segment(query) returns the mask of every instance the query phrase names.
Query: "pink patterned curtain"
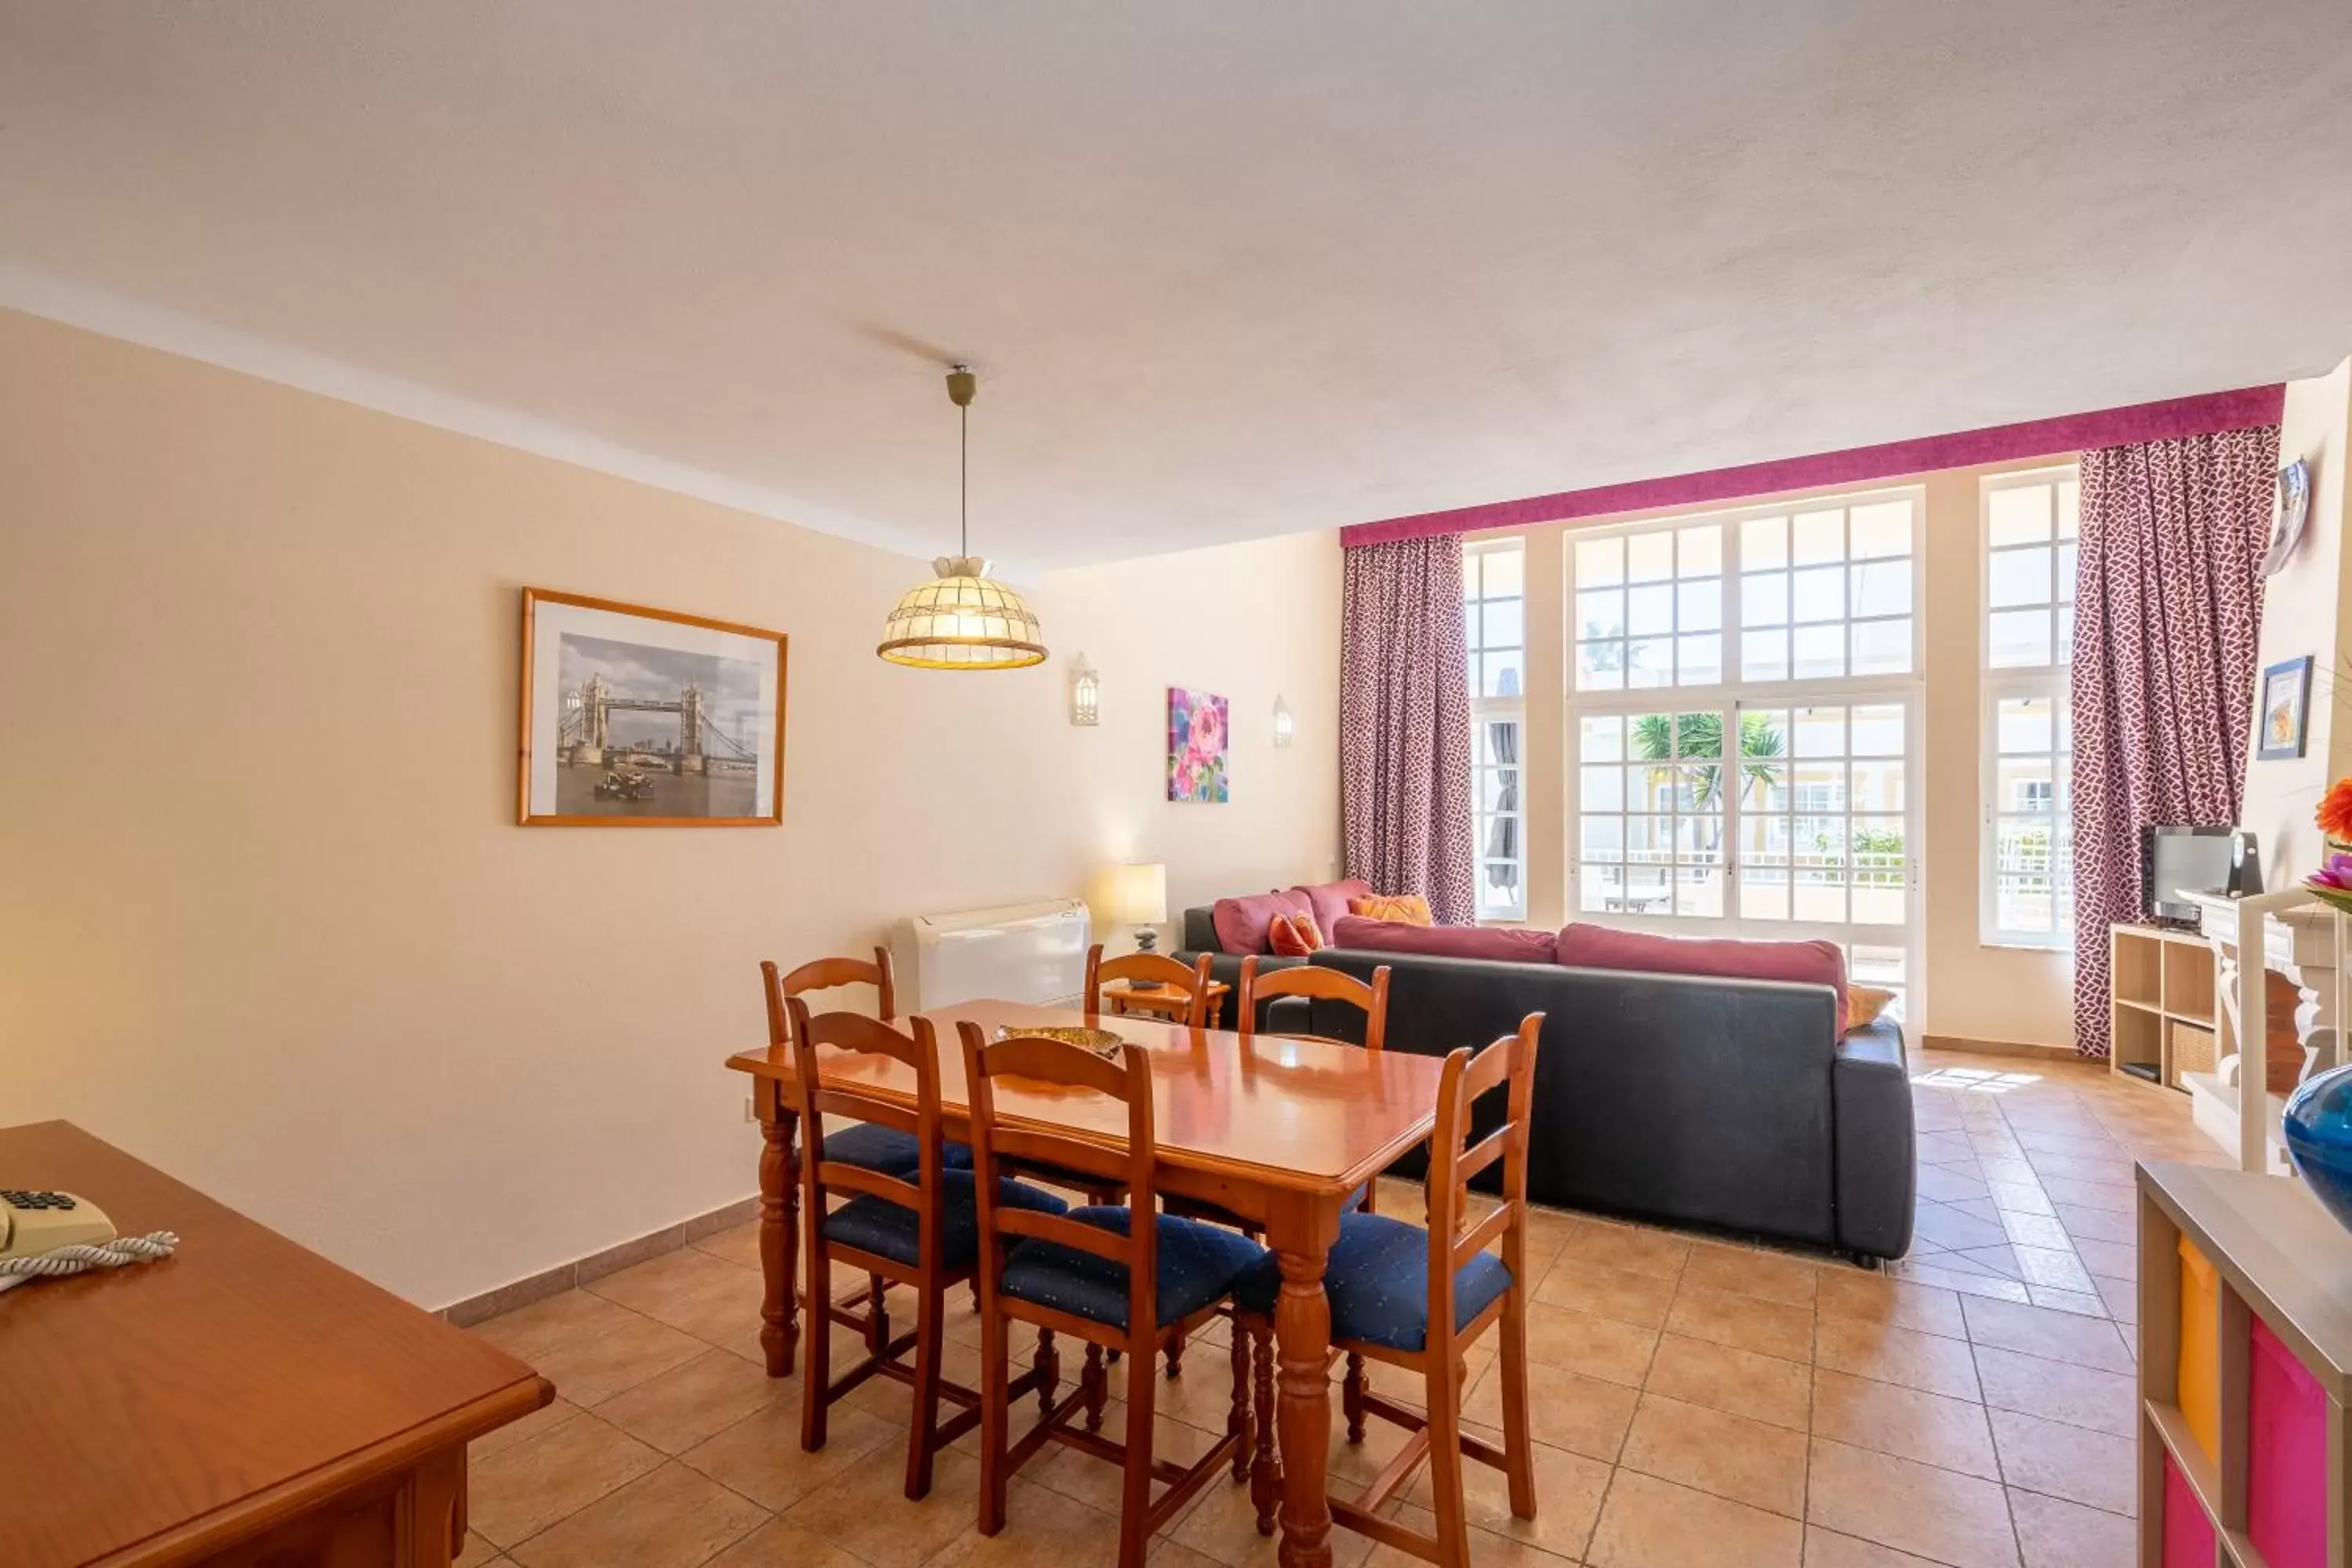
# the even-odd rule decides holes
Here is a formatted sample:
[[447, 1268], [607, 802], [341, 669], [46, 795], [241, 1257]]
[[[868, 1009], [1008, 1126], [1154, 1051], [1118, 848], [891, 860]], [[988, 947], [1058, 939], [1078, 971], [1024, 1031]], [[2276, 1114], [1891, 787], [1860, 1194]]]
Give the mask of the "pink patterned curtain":
[[2251, 732], [2262, 594], [2260, 566], [2271, 518], [2280, 427], [2272, 426], [2086, 451], [2081, 455], [2081, 516], [2073, 672], [2076, 1048], [2083, 1056], [2109, 1054], [2109, 925], [2142, 916], [2141, 828], [2154, 823], [2234, 824], [2239, 817]]
[[1464, 615], [1461, 536], [1450, 534], [1351, 548], [1345, 552], [1341, 685], [1342, 810], [1346, 870], [1385, 894], [1424, 896], [1440, 924], [1469, 924], [1475, 921], [1471, 741]]

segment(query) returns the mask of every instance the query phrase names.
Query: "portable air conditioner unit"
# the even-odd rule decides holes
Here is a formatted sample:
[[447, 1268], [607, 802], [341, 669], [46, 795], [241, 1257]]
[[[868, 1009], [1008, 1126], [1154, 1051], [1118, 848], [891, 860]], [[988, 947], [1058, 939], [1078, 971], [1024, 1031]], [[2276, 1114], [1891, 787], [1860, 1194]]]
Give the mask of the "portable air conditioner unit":
[[892, 931], [891, 952], [902, 1011], [920, 1011], [984, 998], [1046, 1005], [1076, 1005], [1083, 989], [1087, 952], [1090, 942], [1090, 912], [1081, 900], [1055, 900], [916, 917], [898, 922]]

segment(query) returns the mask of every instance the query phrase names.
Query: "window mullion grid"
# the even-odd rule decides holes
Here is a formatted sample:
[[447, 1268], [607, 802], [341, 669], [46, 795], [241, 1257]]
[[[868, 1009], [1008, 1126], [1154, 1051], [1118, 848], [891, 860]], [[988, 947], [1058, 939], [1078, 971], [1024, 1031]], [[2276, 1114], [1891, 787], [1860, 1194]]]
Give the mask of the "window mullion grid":
[[[1984, 939], [2000, 945], [2058, 949], [2071, 942], [2071, 930], [2058, 916], [2065, 900], [2059, 889], [2060, 779], [2072, 756], [2062, 745], [2070, 677], [2063, 668], [2044, 667], [1989, 672], [1984, 676], [1983, 721], [1986, 739], [1981, 764], [1983, 818], [1980, 864], [1985, 890], [1980, 912]], [[2043, 931], [2010, 926], [2001, 919], [2001, 847], [2004, 827], [2011, 823], [2029, 826], [2037, 822], [2046, 825], [2051, 928]], [[2047, 703], [2051, 728], [2046, 750], [2005, 752], [1999, 730], [2003, 701], [2037, 700]], [[2000, 794], [2003, 763], [2046, 761], [2052, 776], [2049, 806], [2043, 813], [2019, 811]]]
[[[1747, 709], [1851, 708], [1864, 701], [1900, 702], [1916, 722], [1921, 685], [1920, 534], [1922, 521], [1916, 498], [1912, 499], [1908, 547], [1902, 556], [1874, 556], [1866, 563], [1855, 558], [1853, 510], [1863, 498], [1839, 502], [1843, 600], [1834, 623], [1840, 628], [1842, 675], [1801, 680], [1794, 675], [1796, 631], [1794, 505], [1784, 560], [1777, 571], [1790, 599], [1788, 615], [1775, 630], [1790, 643], [1789, 674], [1780, 680], [1752, 680], [1745, 677], [1748, 571], [1741, 526], [1749, 517], [1770, 517], [1778, 509], [1760, 509], [1706, 519], [1721, 528], [1719, 645], [1723, 679], [1706, 687], [1673, 685], [1680, 671], [1680, 621], [1665, 628], [1673, 654], [1666, 685], [1635, 688], [1633, 679], [1632, 572], [1629, 553], [1620, 570], [1617, 587], [1625, 597], [1625, 623], [1619, 629], [1621, 684], [1612, 688], [1585, 688], [1579, 684], [1583, 623], [1577, 595], [1589, 589], [1577, 574], [1574, 544], [1569, 552], [1569, 664], [1566, 702], [1573, 776], [1566, 792], [1571, 816], [1570, 865], [1576, 910], [1585, 909], [1585, 880], [1596, 863], [1586, 862], [1582, 832], [1586, 816], [1580, 722], [1586, 717], [1628, 719], [1644, 713], [1713, 710], [1724, 718], [1723, 754], [1717, 761], [1732, 798], [1717, 800], [1722, 838], [1717, 862], [1723, 896], [1720, 920], [1737, 922], [1741, 813], [1738, 795], [1743, 783], [1739, 715]], [[1902, 620], [1910, 623], [1908, 670], [1856, 674], [1855, 627]], [[1867, 565], [1899, 562], [1910, 576], [1907, 612], [1858, 616], [1857, 574]], [[1669, 910], [1677, 896], [1681, 813], [1676, 801], [1667, 816], [1666, 870]], [[1622, 826], [1618, 877], [1627, 879], [1635, 861], [1631, 832], [1638, 804], [1626, 794], [1613, 813]], [[1675, 603], [1680, 605], [1681, 529], [1699, 524], [1697, 519], [1677, 519], [1649, 528], [1625, 529], [1620, 538], [1655, 531], [1675, 536]], [[1849, 841], [1846, 865], [1848, 915], [1852, 913], [1853, 867]], [[1915, 838], [1916, 804], [1904, 811], [1906, 840]], [[1845, 838], [1852, 839], [1854, 805], [1850, 798], [1844, 807]], [[1906, 745], [1906, 763], [1916, 763], [1916, 741]], [[1851, 756], [1844, 762], [1851, 784]]]

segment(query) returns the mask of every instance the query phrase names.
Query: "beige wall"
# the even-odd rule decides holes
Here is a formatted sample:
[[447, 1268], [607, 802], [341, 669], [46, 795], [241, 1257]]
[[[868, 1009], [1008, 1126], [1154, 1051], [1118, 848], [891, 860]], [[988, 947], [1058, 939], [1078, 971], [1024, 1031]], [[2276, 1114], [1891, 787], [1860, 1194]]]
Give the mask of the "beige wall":
[[[2308, 654], [2315, 658], [2305, 753], [2302, 759], [2249, 760], [2242, 822], [2260, 839], [2268, 887], [2281, 888], [2317, 868], [2324, 843], [2313, 815], [2328, 782], [2352, 772], [2352, 723], [2338, 724], [2339, 679], [2352, 659], [2352, 619], [2342, 612], [2352, 604], [2352, 555], [2343, 549], [2349, 508], [2345, 468], [2352, 447], [2352, 360], [2346, 360], [2326, 376], [2289, 384], [2282, 420], [2280, 462], [2304, 458], [2313, 468], [2311, 514], [2303, 543], [2265, 586], [2259, 659], [2261, 668]], [[2259, 749], [2259, 734], [2250, 739], [2250, 752]]]
[[[1109, 861], [1164, 858], [1172, 903], [1328, 873], [1337, 856], [1338, 548], [1328, 533], [1051, 575], [1034, 593], [1057, 658], [1030, 673], [968, 677], [896, 669], [872, 656], [883, 612], [924, 569], [908, 560], [11, 313], [0, 312], [0, 650], [8, 756], [0, 863], [0, 1123], [64, 1115], [416, 1300], [439, 1305], [733, 1201], [752, 1190], [755, 1140], [723, 1055], [763, 1037], [755, 963], [864, 947], [901, 914], [1080, 890]], [[525, 830], [513, 826], [520, 587], [583, 592], [784, 629], [792, 638], [785, 826], [779, 830]], [[1178, 682], [1225, 692], [1234, 703], [1233, 805], [1171, 806], [1160, 779], [1162, 687]], [[1066, 656], [1084, 650], [1104, 679], [1100, 728], [1066, 723]], [[1298, 714], [1296, 745], [1274, 751], [1267, 719], [1278, 689]]]
[[[2072, 958], [2063, 952], [1985, 946], [1979, 940], [1981, 521], [1979, 481], [1991, 474], [2055, 466], [2048, 458], [1938, 471], [1872, 484], [1751, 498], [1755, 504], [1871, 489], [1916, 489], [1922, 496], [1925, 535], [1918, 578], [1925, 652], [1921, 685], [1925, 723], [1924, 754], [1910, 776], [1921, 797], [1924, 840], [1924, 984], [1908, 1026], [1917, 1035], [2065, 1047], [2072, 1046]], [[1686, 514], [1688, 508], [1631, 513], [1511, 531], [1527, 542], [1528, 552], [1528, 924], [1554, 928], [1570, 918], [1566, 777], [1572, 763], [1565, 620], [1566, 538], [1574, 530]]]

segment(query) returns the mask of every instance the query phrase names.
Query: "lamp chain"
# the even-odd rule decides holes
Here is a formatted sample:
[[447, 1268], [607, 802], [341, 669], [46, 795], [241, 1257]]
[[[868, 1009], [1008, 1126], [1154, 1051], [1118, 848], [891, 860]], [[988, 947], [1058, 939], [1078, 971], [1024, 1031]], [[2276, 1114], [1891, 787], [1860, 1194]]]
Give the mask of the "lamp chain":
[[969, 556], [968, 531], [968, 405], [960, 405], [960, 555]]

